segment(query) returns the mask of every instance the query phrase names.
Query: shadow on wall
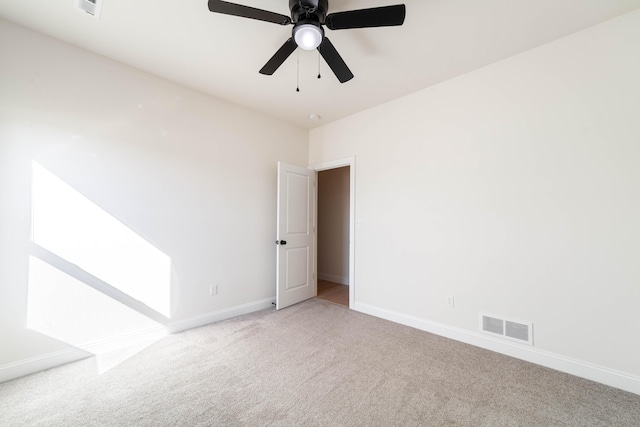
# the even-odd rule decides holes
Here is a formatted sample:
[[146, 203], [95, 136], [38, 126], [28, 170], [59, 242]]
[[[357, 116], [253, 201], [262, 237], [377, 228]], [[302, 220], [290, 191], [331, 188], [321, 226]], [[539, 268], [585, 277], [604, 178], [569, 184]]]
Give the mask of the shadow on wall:
[[108, 361], [107, 365], [98, 362], [99, 370], [103, 372], [166, 335], [165, 327], [171, 316], [171, 259], [147, 241], [39, 164], [32, 162], [32, 214], [26, 327], [99, 356]]

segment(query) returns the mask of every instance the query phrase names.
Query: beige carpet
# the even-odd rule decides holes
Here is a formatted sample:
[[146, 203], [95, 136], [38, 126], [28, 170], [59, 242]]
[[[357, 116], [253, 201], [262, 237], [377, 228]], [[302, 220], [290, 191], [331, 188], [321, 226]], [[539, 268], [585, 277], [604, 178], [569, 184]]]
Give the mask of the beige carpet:
[[97, 376], [94, 361], [90, 359], [0, 384], [0, 426], [257, 426], [268, 425], [291, 426], [310, 425], [345, 426], [640, 426], [640, 396], [618, 390], [349, 310], [341, 306], [318, 300], [310, 300], [281, 311], [267, 310], [216, 324], [169, 336], [104, 374]]

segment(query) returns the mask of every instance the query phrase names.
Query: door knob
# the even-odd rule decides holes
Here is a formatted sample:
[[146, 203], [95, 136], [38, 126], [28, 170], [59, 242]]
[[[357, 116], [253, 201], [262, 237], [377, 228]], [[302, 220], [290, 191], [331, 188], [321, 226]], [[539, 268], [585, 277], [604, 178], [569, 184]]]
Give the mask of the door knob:
[[288, 243], [284, 240], [278, 240], [280, 241], [276, 241], [276, 245], [285, 245]]

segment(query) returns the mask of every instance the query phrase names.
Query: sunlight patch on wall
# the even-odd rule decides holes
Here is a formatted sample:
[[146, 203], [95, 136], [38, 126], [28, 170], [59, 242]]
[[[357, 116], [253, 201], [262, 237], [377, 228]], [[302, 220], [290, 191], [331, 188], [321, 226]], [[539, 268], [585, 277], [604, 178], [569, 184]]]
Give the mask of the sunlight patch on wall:
[[98, 373], [102, 374], [143, 350], [166, 335], [166, 329], [160, 324], [99, 292], [48, 264], [32, 256], [29, 260], [29, 274], [27, 316], [27, 328], [41, 333], [58, 340], [96, 355], [96, 366]]
[[122, 361], [122, 354], [129, 356], [166, 335], [166, 330], [162, 325], [94, 289], [39, 259], [31, 256], [29, 260], [28, 300], [27, 309], [27, 328], [42, 333], [53, 338], [97, 355], [113, 355], [107, 359], [110, 365], [98, 364], [101, 372]]
[[32, 198], [32, 241], [42, 247], [84, 270], [169, 318], [171, 313], [170, 299], [171, 262], [169, 257], [94, 203], [37, 163], [33, 161]]
[[131, 309], [50, 265], [32, 256], [29, 260], [29, 272], [27, 318], [27, 327], [74, 346], [85, 349], [92, 345], [111, 340], [115, 337], [121, 338], [133, 331], [147, 330], [161, 326], [156, 322]]

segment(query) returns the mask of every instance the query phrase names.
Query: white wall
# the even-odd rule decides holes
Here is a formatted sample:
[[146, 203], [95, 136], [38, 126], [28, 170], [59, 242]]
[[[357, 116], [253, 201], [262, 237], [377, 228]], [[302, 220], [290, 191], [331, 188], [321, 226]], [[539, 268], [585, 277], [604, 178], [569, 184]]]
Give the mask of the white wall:
[[[311, 131], [310, 140], [310, 165], [356, 155], [356, 216], [364, 225], [356, 230], [355, 283], [357, 305], [379, 315], [435, 327], [478, 340], [478, 312], [484, 311], [534, 322], [534, 348], [529, 352], [588, 365], [594, 374], [600, 366], [615, 377], [617, 371], [640, 393], [640, 240], [640, 57], [640, 10], [622, 17], [406, 97]], [[455, 309], [444, 306], [445, 295], [455, 295]]]
[[[275, 229], [276, 161], [305, 164], [308, 158], [307, 131], [204, 95], [0, 20], [0, 249], [0, 368], [67, 350], [70, 346], [25, 328], [30, 222], [30, 197], [31, 163], [34, 159], [169, 256], [172, 264], [172, 323], [194, 324], [214, 318], [214, 314], [257, 303], [268, 304], [275, 294]], [[218, 284], [218, 296], [209, 297], [209, 285]]]
[[350, 171], [350, 167], [342, 167], [318, 172], [318, 241], [317, 245], [318, 255], [318, 279], [325, 280], [348, 285], [349, 280], [349, 241]]

